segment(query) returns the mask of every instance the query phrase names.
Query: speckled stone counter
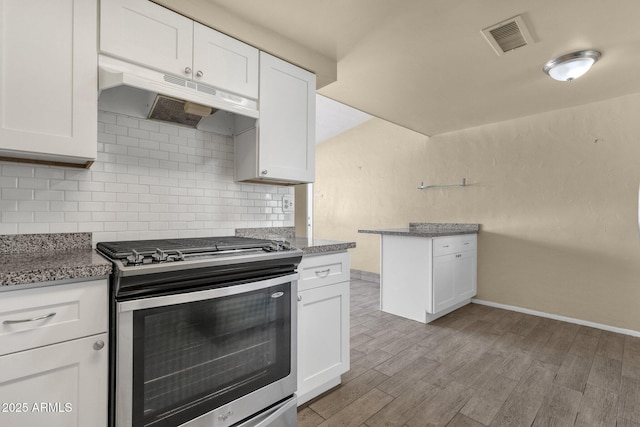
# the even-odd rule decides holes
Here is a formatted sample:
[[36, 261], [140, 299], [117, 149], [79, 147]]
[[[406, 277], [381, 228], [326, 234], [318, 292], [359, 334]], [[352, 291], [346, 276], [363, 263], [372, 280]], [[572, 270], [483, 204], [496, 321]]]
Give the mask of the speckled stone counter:
[[364, 229], [358, 230], [358, 233], [362, 233], [386, 235], [410, 236], [423, 237], [435, 237], [455, 235], [466, 234], [473, 234], [479, 232], [479, 224], [444, 223], [410, 223], [408, 228], [371, 229]]
[[331, 252], [342, 251], [356, 247], [355, 242], [340, 241], [323, 239], [310, 239], [297, 237], [292, 239], [288, 239], [292, 246], [301, 249], [304, 254], [314, 254]]
[[274, 239], [283, 238], [293, 246], [302, 250], [304, 254], [314, 254], [341, 251], [356, 247], [355, 242], [351, 242], [321, 239], [309, 239], [301, 237], [295, 237], [295, 227], [272, 227], [270, 228], [252, 228], [236, 229], [236, 236], [269, 239]]
[[112, 264], [94, 251], [91, 242], [91, 233], [53, 233], [46, 234], [0, 235], [0, 286], [22, 285], [54, 281], [103, 277], [111, 274]]

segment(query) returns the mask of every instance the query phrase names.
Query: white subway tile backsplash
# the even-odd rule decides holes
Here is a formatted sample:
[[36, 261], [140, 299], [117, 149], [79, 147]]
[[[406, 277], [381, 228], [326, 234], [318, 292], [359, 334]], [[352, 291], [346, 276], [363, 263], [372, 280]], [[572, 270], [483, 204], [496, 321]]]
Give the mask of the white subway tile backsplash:
[[64, 212], [40, 212], [36, 211], [34, 214], [34, 221], [37, 223], [60, 223], [64, 222]]
[[0, 188], [4, 189], [11, 188], [17, 188], [18, 179], [15, 177], [0, 177]]
[[34, 212], [9, 211], [5, 211], [7, 212], [2, 212], [2, 223], [29, 223], [33, 222]]
[[[49, 183], [49, 188], [52, 190], [66, 190], [77, 191], [79, 188], [79, 181], [67, 180], [52, 179]], [[47, 188], [46, 186], [43, 188]], [[22, 185], [19, 186], [23, 187]]]
[[19, 223], [18, 226], [18, 234], [30, 234], [49, 233], [50, 231], [49, 223]]
[[65, 222], [74, 223], [92, 223], [92, 212], [81, 212], [77, 211], [75, 212], [65, 212], [64, 214]]
[[293, 213], [282, 213], [282, 194], [293, 194], [293, 188], [255, 184], [241, 184], [233, 182], [234, 152], [233, 139], [227, 136], [100, 111], [98, 115], [98, 159], [89, 170], [6, 162], [0, 162], [0, 234], [66, 232], [93, 232], [94, 242], [114, 240], [233, 235], [235, 228], [293, 226]]
[[[34, 200], [41, 200], [60, 201], [64, 200], [65, 191], [55, 190], [34, 190]], [[3, 190], [2, 196], [3, 200], [11, 198], [10, 196], [5, 194]]]
[[49, 202], [45, 201], [25, 200], [19, 200], [17, 206], [17, 210], [20, 211], [43, 212], [48, 212], [50, 209]]
[[[78, 229], [78, 224], [62, 222], [52, 223], [49, 226], [49, 233], [71, 233], [83, 231]], [[93, 230], [88, 230], [91, 231]]]
[[18, 226], [18, 224], [14, 223], [6, 223], [2, 222], [1, 224], [0, 222], [0, 233], [3, 234], [17, 234]]
[[48, 169], [36, 168], [35, 171], [35, 177], [38, 178], [44, 178], [62, 180], [64, 179], [64, 170], [58, 169]]
[[23, 189], [17, 188], [19, 189], [9, 188], [2, 188], [2, 200], [34, 200], [34, 191], [30, 189]]
[[2, 169], [2, 176], [19, 177], [35, 177], [35, 171], [33, 166], [19, 164], [15, 165], [11, 164], [6, 164]]

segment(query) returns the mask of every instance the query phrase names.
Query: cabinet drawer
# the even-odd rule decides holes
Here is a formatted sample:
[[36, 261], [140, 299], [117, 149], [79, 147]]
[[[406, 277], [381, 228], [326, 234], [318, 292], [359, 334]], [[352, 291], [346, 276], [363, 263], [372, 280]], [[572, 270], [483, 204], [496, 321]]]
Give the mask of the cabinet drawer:
[[477, 235], [473, 234], [468, 235], [464, 235], [433, 238], [433, 257], [438, 256], [467, 251], [475, 251], [477, 247]]
[[346, 281], [350, 280], [350, 258], [347, 252], [333, 253], [317, 255], [305, 255], [302, 260], [298, 268], [300, 275], [300, 281], [298, 285], [299, 291]]
[[0, 292], [0, 348], [0, 355], [6, 354], [99, 333], [106, 332], [108, 327], [108, 285], [106, 279], [61, 285], [54, 285], [22, 290]]

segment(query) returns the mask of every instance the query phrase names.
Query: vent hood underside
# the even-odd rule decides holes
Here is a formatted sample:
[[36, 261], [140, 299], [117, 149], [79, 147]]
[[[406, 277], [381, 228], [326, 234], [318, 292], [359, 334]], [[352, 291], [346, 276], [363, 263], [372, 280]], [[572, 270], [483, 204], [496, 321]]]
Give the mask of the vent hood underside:
[[204, 84], [172, 75], [166, 74], [101, 55], [99, 59], [99, 85], [100, 93], [98, 101], [98, 109], [129, 115], [135, 117], [167, 121], [200, 129], [230, 135], [234, 133], [234, 117], [238, 115], [254, 119], [259, 117], [256, 100], [235, 95]]

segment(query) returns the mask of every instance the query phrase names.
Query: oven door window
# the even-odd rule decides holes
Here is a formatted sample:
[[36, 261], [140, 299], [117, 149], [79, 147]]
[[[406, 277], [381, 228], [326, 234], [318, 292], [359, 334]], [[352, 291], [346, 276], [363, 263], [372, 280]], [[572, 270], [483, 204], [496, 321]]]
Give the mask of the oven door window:
[[134, 312], [133, 361], [134, 367], [133, 390], [133, 425], [156, 426], [174, 426], [205, 413], [289, 375], [291, 367], [291, 291], [289, 283], [255, 291], [206, 300], [142, 310]]

